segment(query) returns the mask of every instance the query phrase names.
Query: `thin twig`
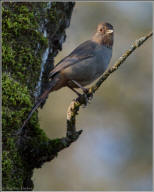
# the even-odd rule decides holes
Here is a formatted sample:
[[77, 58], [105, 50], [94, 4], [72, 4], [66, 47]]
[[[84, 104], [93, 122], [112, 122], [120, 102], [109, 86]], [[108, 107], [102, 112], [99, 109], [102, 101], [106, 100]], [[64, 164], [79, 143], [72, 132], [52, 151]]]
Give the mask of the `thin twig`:
[[[124, 63], [124, 62], [130, 54], [131, 54], [139, 47], [149, 38], [153, 35], [153, 32], [151, 32], [146, 35], [147, 36], [142, 37], [134, 42], [134, 43], [129, 50], [126, 51], [115, 63], [112, 67], [108, 69], [96, 83], [91, 87], [90, 87], [87, 95], [89, 97], [95, 93], [102, 84], [113, 72], [117, 70], [122, 63]], [[76, 120], [75, 122], [76, 115], [77, 115], [81, 105], [86, 103], [84, 98], [87, 96], [85, 94], [84, 94], [72, 101], [68, 109], [67, 114], [67, 137], [71, 137], [77, 134], [74, 134], [79, 132], [76, 132], [76, 128], [75, 126]], [[79, 131], [81, 135], [81, 132], [82, 130]]]

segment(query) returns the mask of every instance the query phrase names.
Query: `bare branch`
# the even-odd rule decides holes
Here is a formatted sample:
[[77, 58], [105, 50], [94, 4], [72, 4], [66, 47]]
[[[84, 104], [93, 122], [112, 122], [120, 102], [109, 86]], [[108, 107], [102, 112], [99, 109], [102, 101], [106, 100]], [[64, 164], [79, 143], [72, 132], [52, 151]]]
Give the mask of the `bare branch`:
[[[148, 39], [153, 35], [153, 32], [151, 32], [146, 35], [147, 36], [142, 37], [134, 42], [134, 43], [129, 50], [128, 50], [119, 58], [115, 64], [106, 71], [102, 76], [93, 86], [89, 88], [87, 96], [90, 97], [95, 93], [102, 84], [112, 73], [118, 69], [120, 65], [124, 63], [124, 62], [130, 54], [131, 54], [139, 47]], [[85, 98], [86, 100], [86, 95], [84, 94], [80, 96], [79, 97], [72, 101], [68, 109], [67, 114], [67, 135], [68, 137], [72, 136], [77, 134], [75, 125], [76, 115], [77, 115], [81, 105], [85, 104], [86, 103]], [[80, 132], [81, 134], [81, 129]]]

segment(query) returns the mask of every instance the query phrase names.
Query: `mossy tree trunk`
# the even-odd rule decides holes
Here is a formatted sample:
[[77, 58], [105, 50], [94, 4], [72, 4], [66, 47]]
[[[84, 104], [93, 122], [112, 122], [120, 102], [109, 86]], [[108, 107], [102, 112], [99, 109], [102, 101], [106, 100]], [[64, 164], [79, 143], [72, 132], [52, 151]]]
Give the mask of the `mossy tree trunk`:
[[41, 167], [44, 162], [52, 160], [57, 154], [62, 149], [69, 146], [74, 141], [65, 138], [50, 140], [40, 128], [39, 126], [37, 112], [34, 113], [26, 128], [25, 133], [22, 137], [20, 144], [18, 144], [18, 140], [17, 131], [21, 126], [32, 107], [36, 99], [42, 92], [47, 83], [48, 72], [53, 68], [54, 58], [61, 49], [66, 36], [65, 30], [69, 25], [74, 3], [68, 2], [51, 3], [9, 2], [2, 2], [2, 67], [3, 71], [2, 76], [2, 122], [3, 146], [2, 174], [3, 190], [33, 190], [33, 183], [31, 179], [33, 173], [33, 169]]

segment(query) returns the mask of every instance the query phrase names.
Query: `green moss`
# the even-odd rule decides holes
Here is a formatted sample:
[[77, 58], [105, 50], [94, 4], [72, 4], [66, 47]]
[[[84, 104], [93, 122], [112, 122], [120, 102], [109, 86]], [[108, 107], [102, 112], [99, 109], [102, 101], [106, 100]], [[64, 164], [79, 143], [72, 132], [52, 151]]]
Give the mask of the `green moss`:
[[[4, 73], [2, 81], [4, 82], [2, 87], [3, 93], [3, 107], [2, 120], [3, 128], [2, 126], [3, 140], [3, 165], [2, 163], [3, 171], [3, 190], [12, 190], [21, 189], [22, 183], [25, 177], [25, 173], [29, 165], [29, 161], [24, 162], [19, 151], [17, 150], [16, 145], [17, 139], [16, 135], [16, 131], [20, 128], [23, 122], [21, 121], [28, 115], [30, 108], [31, 110], [32, 104], [28, 93], [28, 89], [22, 85], [12, 79], [8, 75]], [[32, 155], [38, 151], [40, 145], [47, 143], [48, 140], [45, 134], [39, 127], [37, 120], [37, 112], [32, 117], [29, 123], [29, 128], [33, 128], [31, 134], [31, 138], [30, 142], [27, 138], [25, 145], [27, 151], [28, 149], [28, 157], [30, 160], [32, 156], [29, 152], [33, 147]], [[25, 150], [22, 145], [22, 152], [25, 152]], [[33, 164], [35, 163], [32, 158]], [[38, 157], [40, 153], [39, 150]]]
[[[3, 71], [2, 78], [2, 123], [3, 145], [2, 174], [3, 186], [3, 190], [33, 190], [33, 185], [31, 178], [34, 168], [39, 167], [45, 162], [53, 158], [58, 152], [54, 150], [58, 145], [58, 149], [64, 148], [62, 144], [59, 139], [52, 140], [48, 139], [43, 131], [39, 126], [37, 112], [34, 113], [31, 118], [26, 127], [27, 133], [22, 137], [22, 142], [18, 146], [19, 137], [16, 133], [22, 125], [34, 103], [34, 96], [35, 88], [39, 78], [41, 66], [42, 56], [48, 44], [48, 40], [38, 28], [47, 20], [48, 21], [46, 25], [49, 34], [56, 33], [60, 36], [61, 32], [57, 33], [62, 29], [59, 29], [58, 20], [64, 17], [63, 10], [64, 3], [52, 3], [52, 9], [47, 9], [47, 3], [13, 2], [2, 2], [2, 67]], [[57, 54], [58, 50], [61, 45], [57, 43], [54, 43], [52, 56]], [[61, 6], [61, 11], [56, 11]]]
[[[46, 47], [47, 47], [48, 41], [38, 29], [39, 28], [40, 16], [36, 14], [36, 10], [35, 5], [37, 6], [39, 4], [35, 3], [3, 3], [2, 16], [3, 20], [2, 21], [2, 28], [3, 26], [2, 35], [2, 55], [3, 71], [7, 71], [10, 72], [11, 76], [25, 85], [32, 79], [34, 80], [30, 83], [32, 84], [28, 84], [29, 88], [34, 90], [34, 88], [39, 77], [39, 73], [41, 65], [40, 66], [42, 54]], [[40, 3], [38, 8], [40, 8], [41, 5]]]
[[9, 150], [10, 151], [4, 150], [3, 149], [2, 164], [3, 170], [2, 172], [3, 190], [17, 190], [22, 189], [22, 182], [24, 174], [24, 171], [21, 158], [20, 157], [20, 156], [16, 150], [14, 142], [14, 139], [10, 137], [7, 141], [5, 145], [7, 145], [7, 147]]
[[[2, 181], [3, 179], [3, 190], [22, 190], [23, 186], [23, 182], [26, 178], [30, 178], [32, 173], [28, 168], [28, 162], [23, 161], [23, 159], [16, 145], [18, 139], [16, 135], [17, 130], [21, 127], [23, 121], [28, 114], [32, 107], [34, 98], [32, 97], [35, 90], [35, 87], [39, 76], [41, 64], [41, 60], [42, 54], [47, 46], [48, 42], [41, 32], [38, 31], [40, 16], [36, 16], [37, 12], [36, 6], [38, 5], [38, 9], [45, 6], [46, 3], [42, 4], [24, 3], [16, 3], [10, 2], [8, 3], [3, 3], [2, 10], [2, 29], [3, 27], [2, 36], [2, 65], [3, 69], [2, 80], [2, 122], [3, 144], [2, 174], [3, 174]], [[47, 139], [44, 133], [39, 127], [37, 115], [37, 111], [32, 117], [28, 125], [29, 128], [33, 128], [35, 135], [35, 140], [34, 145], [38, 144], [40, 140], [47, 140]], [[37, 48], [39, 43], [39, 49]]]
[[2, 76], [2, 80], [3, 84], [2, 85], [3, 97], [2, 104], [9, 107], [16, 107], [20, 108], [24, 107], [25, 104], [26, 108], [28, 106], [32, 107], [31, 98], [29, 95], [29, 92], [26, 86], [21, 85], [20, 83], [10, 77], [10, 74], [6, 73], [3, 73]]
[[[2, 176], [3, 184], [3, 190], [17, 190], [22, 189], [22, 181], [24, 180], [25, 174], [24, 175], [25, 170], [23, 168], [23, 162], [19, 153], [16, 147], [16, 139], [15, 135], [16, 131], [20, 128], [22, 124], [22, 120], [28, 112], [32, 106], [31, 99], [27, 87], [26, 87], [22, 85], [18, 82], [11, 78], [9, 74], [3, 72], [2, 77], [2, 85], [3, 97], [2, 104], [3, 108], [2, 113], [2, 119], [3, 149], [3, 157], [2, 162], [3, 172], [2, 170], [3, 178]], [[35, 125], [33, 121], [33, 126], [35, 126], [36, 122], [35, 120]]]

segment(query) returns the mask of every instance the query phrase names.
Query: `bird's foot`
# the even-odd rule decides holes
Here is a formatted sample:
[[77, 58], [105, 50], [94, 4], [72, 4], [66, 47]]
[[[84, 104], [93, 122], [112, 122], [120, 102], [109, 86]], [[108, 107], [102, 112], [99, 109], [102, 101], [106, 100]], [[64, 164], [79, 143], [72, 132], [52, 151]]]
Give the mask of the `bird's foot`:
[[93, 96], [93, 94], [91, 92], [90, 94], [87, 88], [87, 93], [83, 94], [85, 95], [85, 103], [86, 103], [84, 107], [88, 106], [86, 105], [89, 104], [90, 104], [92, 100]]
[[89, 93], [89, 90], [87, 94], [87, 96], [90, 103], [93, 98], [93, 93]]
[[82, 107], [84, 108], [89, 104], [90, 104], [87, 94], [83, 94], [83, 103]]
[[80, 104], [81, 102], [84, 109], [88, 104], [90, 104], [91, 101], [93, 96], [92, 94], [88, 92], [88, 88], [86, 92], [87, 93], [85, 93], [81, 95], [80, 94], [78, 98], [77, 99], [78, 102], [79, 100]]

